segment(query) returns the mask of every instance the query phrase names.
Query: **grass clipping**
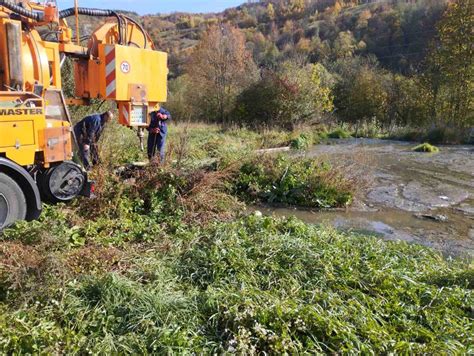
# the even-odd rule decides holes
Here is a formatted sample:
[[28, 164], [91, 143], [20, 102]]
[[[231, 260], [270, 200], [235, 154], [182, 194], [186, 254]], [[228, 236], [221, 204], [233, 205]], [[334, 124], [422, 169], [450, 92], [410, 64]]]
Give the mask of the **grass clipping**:
[[412, 151], [416, 152], [431, 153], [436, 153], [440, 152], [440, 149], [437, 147], [428, 143], [423, 143], [413, 148]]

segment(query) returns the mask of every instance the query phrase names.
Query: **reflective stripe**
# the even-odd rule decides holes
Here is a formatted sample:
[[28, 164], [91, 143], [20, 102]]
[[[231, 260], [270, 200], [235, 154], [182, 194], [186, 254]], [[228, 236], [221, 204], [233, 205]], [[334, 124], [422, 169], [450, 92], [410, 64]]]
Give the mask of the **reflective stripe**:
[[106, 80], [106, 98], [114, 98], [116, 93], [116, 67], [115, 52], [115, 48], [112, 44], [111, 46], [105, 46], [106, 66], [105, 70]]

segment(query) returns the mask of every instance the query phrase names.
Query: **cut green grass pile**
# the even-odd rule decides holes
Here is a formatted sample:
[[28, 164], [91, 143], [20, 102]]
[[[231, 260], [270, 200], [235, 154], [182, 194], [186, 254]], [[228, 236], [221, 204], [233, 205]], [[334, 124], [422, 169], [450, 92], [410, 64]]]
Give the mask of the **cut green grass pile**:
[[474, 341], [472, 332], [473, 271], [463, 263], [444, 260], [440, 255], [428, 249], [401, 243], [389, 243], [373, 238], [346, 235], [327, 228], [310, 226], [294, 219], [281, 220], [272, 218], [247, 217], [228, 223], [216, 223], [204, 228], [189, 228], [177, 231], [164, 245], [160, 239], [142, 248], [140, 253], [130, 253], [121, 259], [122, 266], [112, 264], [109, 271], [79, 273], [74, 278], [58, 279], [48, 293], [23, 303], [5, 300], [0, 305], [0, 353], [100, 353], [104, 354], [187, 353], [318, 353], [468, 353]]
[[318, 208], [343, 207], [351, 204], [355, 188], [352, 181], [348, 179], [337, 169], [326, 162], [312, 159], [264, 156], [260, 156], [244, 163], [233, 183], [233, 192], [247, 201], [254, 202], [275, 203]]
[[313, 144], [311, 135], [302, 133], [298, 136], [290, 141], [290, 146], [292, 149], [299, 150], [306, 150]]
[[351, 137], [351, 133], [350, 132], [343, 129], [343, 128], [339, 128], [329, 133], [328, 136], [329, 138], [338, 139], [346, 139]]
[[439, 148], [428, 143], [423, 143], [413, 148], [412, 151], [416, 152], [433, 153], [437, 153], [440, 151]]

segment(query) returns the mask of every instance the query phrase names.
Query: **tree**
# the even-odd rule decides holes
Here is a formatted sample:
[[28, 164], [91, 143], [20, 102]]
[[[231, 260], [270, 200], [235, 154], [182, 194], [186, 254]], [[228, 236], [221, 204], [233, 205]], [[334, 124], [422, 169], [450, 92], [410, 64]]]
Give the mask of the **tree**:
[[287, 62], [279, 72], [265, 71], [260, 81], [251, 86], [238, 97], [235, 116], [239, 118], [241, 122], [253, 127], [261, 128], [271, 126], [277, 126], [291, 130], [297, 125], [307, 123], [320, 117], [323, 113], [332, 111], [333, 107], [331, 89], [323, 83], [322, 78], [327, 75], [325, 68], [320, 64], [301, 66], [293, 62]]
[[438, 27], [438, 40], [434, 47], [428, 60], [429, 66], [428, 82], [432, 91], [433, 105], [438, 122], [444, 122], [444, 124], [465, 127], [474, 124], [474, 20], [474, 16], [472, 11], [474, 4], [472, 0], [459, 0], [450, 4]]
[[398, 126], [425, 127], [430, 118], [429, 101], [429, 95], [417, 77], [410, 78], [399, 74], [391, 75], [388, 99], [388, 117], [387, 126], [391, 128], [396, 125]]
[[251, 54], [245, 47], [245, 38], [241, 31], [226, 24], [210, 27], [192, 54], [186, 68], [192, 85], [191, 93], [193, 101], [198, 109], [200, 119], [228, 124], [230, 111], [233, 107], [235, 99], [239, 93], [256, 79], [257, 70]]
[[188, 75], [185, 74], [175, 79], [169, 81], [169, 96], [168, 101], [166, 105], [167, 109], [173, 114], [173, 121], [183, 122], [184, 121], [190, 121], [193, 117], [196, 111], [194, 106], [189, 99], [191, 95], [191, 81]]
[[358, 48], [357, 42], [353, 35], [351, 31], [344, 31], [339, 33], [337, 38], [334, 42], [333, 51], [335, 58], [349, 58], [354, 56], [355, 52]]
[[276, 16], [276, 13], [274, 7], [272, 3], [269, 3], [267, 6], [267, 14], [270, 21], [274, 21]]
[[355, 68], [350, 61], [346, 62], [348, 67], [341, 74], [340, 79], [335, 88], [335, 99], [336, 111], [338, 115], [343, 121], [353, 123], [357, 125], [370, 120], [374, 120], [382, 124], [386, 122], [388, 113], [389, 85], [383, 72], [377, 68], [364, 64], [356, 63]]

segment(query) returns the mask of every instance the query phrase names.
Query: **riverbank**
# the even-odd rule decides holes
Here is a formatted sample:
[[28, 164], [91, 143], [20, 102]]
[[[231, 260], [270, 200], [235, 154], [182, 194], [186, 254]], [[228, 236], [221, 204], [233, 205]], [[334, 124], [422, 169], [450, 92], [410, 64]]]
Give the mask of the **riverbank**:
[[359, 197], [358, 202], [345, 212], [329, 212], [317, 214], [296, 211], [274, 210], [279, 215], [295, 215], [309, 223], [318, 223], [325, 222], [342, 229], [353, 229], [391, 240], [401, 240], [423, 244], [437, 249], [449, 256], [474, 256], [474, 151], [472, 146], [440, 146], [440, 152], [435, 154], [412, 152], [413, 143], [372, 139], [348, 139], [335, 141], [328, 145], [316, 146], [302, 155], [336, 162], [351, 161], [357, 158], [356, 166], [359, 173], [371, 177], [369, 185]]
[[[68, 206], [47, 207], [40, 221], [20, 224], [4, 232], [0, 239], [0, 353], [8, 353], [263, 353], [371, 352], [376, 353], [467, 353], [472, 343], [473, 268], [469, 261], [445, 258], [436, 250], [404, 242], [387, 242], [363, 232], [338, 230], [326, 225], [307, 224], [296, 218], [267, 217], [253, 213], [228, 185], [234, 181], [235, 165], [269, 141], [249, 132], [214, 132], [215, 128], [201, 126], [185, 130], [178, 126], [172, 137], [168, 167], [153, 166], [117, 177], [110, 168], [123, 161], [141, 159], [141, 153], [132, 145], [134, 138], [129, 131], [114, 132], [103, 142], [104, 164], [93, 173], [99, 187], [96, 200], [80, 200]], [[315, 152], [292, 151], [310, 161], [326, 162], [322, 167], [328, 170], [330, 157], [322, 151], [341, 150], [341, 145], [316, 146]], [[372, 165], [365, 157], [350, 155], [350, 159], [338, 159], [340, 172], [347, 172], [346, 179], [363, 173], [350, 163], [356, 156], [358, 164]], [[292, 185], [285, 184], [282, 197], [294, 194]], [[118, 151], [117, 142], [131, 148], [123, 154]], [[320, 180], [320, 164], [315, 174], [305, 178]], [[363, 186], [369, 188], [370, 182], [364, 180]]]

